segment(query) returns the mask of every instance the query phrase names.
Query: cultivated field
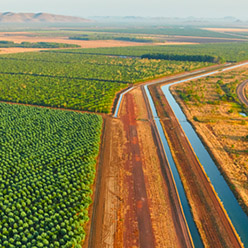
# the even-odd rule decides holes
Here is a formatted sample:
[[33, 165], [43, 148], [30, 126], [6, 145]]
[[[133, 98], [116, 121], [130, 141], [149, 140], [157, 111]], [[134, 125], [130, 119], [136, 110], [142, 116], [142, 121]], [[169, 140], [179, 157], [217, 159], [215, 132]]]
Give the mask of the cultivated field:
[[102, 121], [101, 117], [93, 114], [84, 114], [65, 111], [36, 108], [0, 103], [0, 111], [0, 140], [1, 144], [0, 151], [0, 181], [1, 185], [0, 198], [0, 206], [1, 210], [0, 217], [0, 247], [9, 247], [78, 247], [85, 238], [84, 226], [88, 219], [88, 208], [91, 203], [92, 187], [95, 175], [96, 160], [99, 150]]
[[[80, 49], [65, 49], [13, 48], [0, 48], [0, 144], [0, 188], [0, 247], [55, 247], [71, 248], [88, 247], [92, 248], [129, 247], [151, 248], [156, 247], [192, 247], [192, 243], [173, 182], [167, 161], [164, 155], [141, 85], [148, 81], [178, 74], [183, 77], [186, 72], [211, 66], [219, 67], [218, 63], [226, 61], [240, 61], [248, 59], [248, 43], [216, 44], [177, 46], [178, 42], [167, 46], [152, 43], [146, 46], [142, 43], [114, 40], [76, 40], [68, 39], [75, 35], [86, 35], [79, 31], [44, 30], [31, 32], [9, 32], [1, 33], [0, 40], [18, 42], [54, 42], [81, 45]], [[247, 138], [245, 134], [247, 130], [247, 117], [240, 116], [237, 112], [248, 112], [239, 104], [234, 92], [237, 84], [248, 76], [245, 69], [216, 78], [209, 78], [206, 83], [202, 81], [179, 88], [181, 97], [190, 97], [184, 91], [190, 90], [192, 96], [184, 106], [191, 119], [201, 130], [203, 136], [208, 134], [213, 145], [213, 153], [218, 153], [217, 161], [221, 160], [224, 173], [230, 180], [230, 184], [247, 204]], [[214, 204], [206, 197], [198, 197], [198, 193], [207, 191], [197, 182], [193, 186], [193, 196], [189, 196], [198, 226], [206, 245], [230, 245], [232, 241], [228, 234], [222, 239], [228, 231], [221, 231], [223, 219], [217, 215], [208, 220], [208, 211]], [[229, 40], [231, 36], [210, 31], [192, 29], [187, 37], [197, 39], [200, 34], [206, 39]], [[111, 114], [115, 108], [117, 98], [122, 91], [131, 86], [135, 88], [123, 97], [118, 118], [112, 118]], [[145, 35], [135, 33], [128, 38], [132, 41], [151, 37], [158, 41], [162, 31], [153, 36], [153, 29]], [[178, 39], [185, 39], [186, 30], [165, 30], [174, 35], [185, 34]], [[168, 124], [167, 131], [174, 130], [169, 118], [163, 118], [163, 122]], [[92, 39], [98, 39], [100, 31], [94, 34], [92, 29], [89, 33]], [[190, 157], [183, 151], [178, 148], [178, 156], [184, 153], [183, 161]], [[201, 206], [196, 210], [195, 205]]]
[[189, 55], [187, 56], [193, 55], [195, 56], [200, 55], [217, 56], [222, 57], [225, 61], [230, 62], [230, 61], [235, 62], [246, 60], [248, 59], [248, 42], [244, 42], [240, 43], [230, 43], [210, 44], [186, 45], [178, 46], [148, 46], [132, 47], [108, 48], [86, 49], [74, 49], [67, 51], [69, 53], [74, 52], [79, 53], [90, 54], [95, 53], [97, 54], [131, 56], [141, 56], [145, 54], [159, 54], [166, 55], [170, 54], [175, 55]]
[[50, 34], [50, 37], [43, 37], [33, 33], [25, 32], [16, 32], [18, 33], [10, 32], [1, 32], [0, 35], [0, 41], [12, 41], [16, 43], [27, 42], [53, 42], [58, 43], [73, 44], [81, 46], [83, 48], [87, 48], [108, 47], [112, 47], [133, 46], [141, 46], [145, 44], [143, 43], [135, 42], [131, 42], [112, 40], [88, 40], [90, 41], [84, 40], [70, 40], [68, 36], [64, 36], [54, 37], [54, 36]]
[[49, 52], [41, 52], [39, 53], [31, 53], [11, 55], [2, 55], [0, 58], [0, 85], [1, 91], [0, 100], [10, 102], [56, 107], [106, 113], [110, 112], [112, 107], [115, 96], [119, 91], [135, 83], [148, 79], [203, 67], [209, 64], [205, 62], [191, 62], [175, 61], [171, 62], [163, 60], [153, 60], [134, 58], [123, 58], [107, 56], [88, 55], [75, 53]]

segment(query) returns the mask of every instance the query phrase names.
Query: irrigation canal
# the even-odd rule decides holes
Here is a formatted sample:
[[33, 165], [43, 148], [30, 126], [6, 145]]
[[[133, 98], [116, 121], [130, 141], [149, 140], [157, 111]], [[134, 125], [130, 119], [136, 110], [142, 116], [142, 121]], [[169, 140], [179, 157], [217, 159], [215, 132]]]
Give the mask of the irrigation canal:
[[[229, 67], [220, 71], [216, 71], [189, 78], [175, 82], [169, 84], [161, 87], [164, 94], [171, 107], [184, 131], [194, 150], [194, 151], [202, 165], [214, 188], [223, 204], [226, 211], [242, 241], [245, 247], [248, 247], [248, 216], [244, 212], [238, 203], [238, 202], [214, 162], [189, 122], [188, 121], [180, 107], [177, 103], [172, 95], [169, 90], [170, 86], [176, 84], [191, 80], [205, 77], [225, 71], [234, 69], [244, 65], [247, 65], [248, 63], [244, 63], [236, 66]], [[196, 248], [199, 246], [195, 244]], [[193, 233], [192, 235], [193, 239], [194, 239]]]
[[[225, 209], [242, 241], [245, 247], [248, 247], [248, 217], [244, 212], [238, 203], [237, 199], [234, 196], [220, 172], [199, 138], [172, 95], [169, 90], [170, 86], [192, 80], [209, 76], [237, 68], [248, 64], [248, 62], [232, 66], [227, 68], [206, 73], [197, 76], [193, 76], [195, 73], [204, 72], [204, 70], [188, 74], [194, 77], [189, 78], [170, 83], [161, 87], [163, 92], [175, 114], [198, 158], [204, 168], [206, 173], [223, 204]], [[165, 153], [169, 162], [179, 195], [182, 206], [195, 247], [200, 248], [203, 246], [199, 233], [194, 222], [181, 180], [174, 161], [159, 118], [154, 104], [148, 88], [149, 85], [165, 82], [168, 80], [161, 80], [148, 84], [144, 86], [147, 97], [152, 111], [153, 117], [163, 145]], [[117, 118], [123, 95], [132, 89], [131, 88], [121, 94], [119, 98], [115, 112], [113, 117]], [[180, 78], [180, 77], [175, 77], [175, 79]]]

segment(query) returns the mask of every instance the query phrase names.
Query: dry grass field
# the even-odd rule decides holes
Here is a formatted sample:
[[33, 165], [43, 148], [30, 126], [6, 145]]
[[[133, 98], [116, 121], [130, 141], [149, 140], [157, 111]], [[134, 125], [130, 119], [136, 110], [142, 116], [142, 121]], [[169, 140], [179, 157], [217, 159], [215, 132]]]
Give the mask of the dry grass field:
[[[171, 41], [164, 43], [156, 43], [146, 44], [139, 42], [133, 42], [113, 40], [73, 40], [66, 36], [55, 36], [57, 37], [47, 36], [35, 35], [35, 33], [27, 32], [0, 32], [0, 41], [12, 41], [16, 43], [27, 42], [50, 42], [70, 44], [75, 44], [81, 46], [81, 48], [89, 48], [112, 47], [122, 47], [133, 46], [156, 45], [180, 45], [197, 44], [190, 42], [177, 42]], [[32, 48], [0, 48], [0, 54], [27, 52], [46, 50], [52, 49], [51, 48], [47, 49]]]
[[246, 28], [202, 28], [205, 30], [220, 32], [248, 32], [248, 29]]
[[227, 179], [231, 188], [239, 199], [247, 212], [248, 208], [248, 117], [244, 117], [239, 113], [248, 112], [248, 110], [240, 104], [236, 94], [236, 86], [248, 78], [248, 65], [231, 72], [227, 72], [217, 75], [198, 80], [188, 82], [172, 87], [172, 92], [179, 102], [188, 118], [209, 149], [224, 175]]

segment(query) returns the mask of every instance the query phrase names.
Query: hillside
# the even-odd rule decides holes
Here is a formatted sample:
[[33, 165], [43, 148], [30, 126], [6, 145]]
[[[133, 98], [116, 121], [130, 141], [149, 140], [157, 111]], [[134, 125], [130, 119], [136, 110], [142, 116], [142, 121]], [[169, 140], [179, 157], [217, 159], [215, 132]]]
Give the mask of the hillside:
[[91, 21], [83, 18], [68, 16], [58, 15], [46, 13], [19, 13], [7, 12], [3, 12], [5, 13], [0, 13], [0, 23], [78, 23], [89, 22]]

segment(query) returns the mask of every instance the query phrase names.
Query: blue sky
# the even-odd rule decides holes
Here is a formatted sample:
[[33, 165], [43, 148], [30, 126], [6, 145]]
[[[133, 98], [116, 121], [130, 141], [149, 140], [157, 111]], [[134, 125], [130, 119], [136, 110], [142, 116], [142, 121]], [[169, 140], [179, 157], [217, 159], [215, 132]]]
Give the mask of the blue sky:
[[44, 12], [77, 16], [83, 17], [94, 16], [152, 16], [175, 17], [186, 17], [190, 16], [201, 17], [218, 17], [233, 16], [242, 19], [248, 20], [248, 16], [247, 12], [248, 8], [248, 0], [169, 0], [94, 0], [20, 0], [1, 0], [1, 8], [0, 12], [10, 11], [15, 12]]

